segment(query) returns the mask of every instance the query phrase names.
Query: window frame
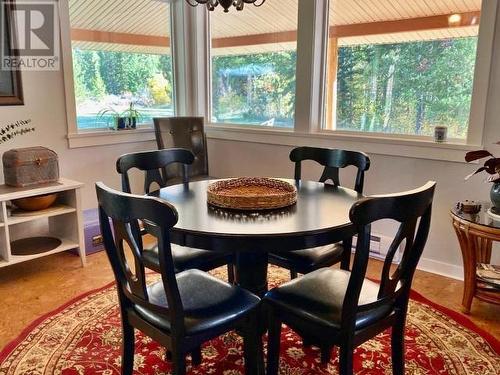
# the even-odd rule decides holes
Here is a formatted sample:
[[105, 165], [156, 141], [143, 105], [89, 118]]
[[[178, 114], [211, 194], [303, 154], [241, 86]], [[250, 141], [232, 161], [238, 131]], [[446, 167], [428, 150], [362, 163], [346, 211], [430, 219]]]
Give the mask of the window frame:
[[[471, 96], [471, 106], [469, 114], [469, 121], [467, 135], [466, 139], [453, 138], [449, 138], [447, 143], [456, 144], [474, 145], [476, 147], [481, 147], [483, 142], [483, 133], [485, 125], [486, 104], [489, 86], [488, 85], [492, 59], [493, 40], [496, 18], [496, 8], [494, 2], [483, 0], [481, 8], [481, 18], [479, 24], [478, 42], [475, 63], [473, 84]], [[324, 117], [319, 131], [328, 134], [332, 133], [342, 135], [358, 135], [366, 137], [386, 138], [389, 140], [399, 139], [416, 140], [421, 140], [435, 143], [432, 136], [415, 135], [405, 134], [390, 134], [378, 132], [368, 132], [333, 129], [326, 129], [326, 84], [324, 90], [325, 100], [323, 106]], [[328, 40], [329, 14], [328, 15], [324, 36], [326, 41], [326, 46], [328, 46]], [[326, 0], [327, 6], [327, 12], [329, 13], [329, 3], [336, 0]], [[327, 79], [327, 73], [322, 78], [324, 83]], [[326, 47], [326, 57], [328, 53], [328, 47]], [[326, 59], [324, 64], [327, 65]]]
[[[124, 131], [109, 130], [104, 128], [92, 129], [78, 129], [76, 101], [75, 94], [71, 32], [71, 25], [69, 13], [69, 0], [63, 0], [58, 2], [59, 6], [61, 49], [63, 75], [65, 96], [67, 126], [68, 130], [67, 135], [69, 148], [75, 148], [127, 143], [142, 142], [149, 142], [155, 140], [154, 128], [152, 123], [138, 125], [136, 129], [131, 129]], [[170, 24], [170, 40], [171, 42], [170, 51], [172, 58], [173, 96], [174, 114], [177, 114], [177, 105], [176, 70], [174, 66], [173, 55], [174, 48], [173, 24], [174, 19], [172, 5], [171, 3], [169, 12]]]
[[[253, 125], [212, 123], [209, 111], [207, 124], [207, 134], [209, 138], [232, 141], [245, 141], [259, 143], [294, 146], [303, 145], [322, 147], [338, 147], [363, 150], [369, 153], [448, 161], [463, 162], [463, 152], [483, 147], [486, 116], [495, 29], [499, 4], [483, 0], [482, 4], [470, 115], [467, 139], [450, 139], [445, 143], [437, 143], [428, 136], [391, 134], [322, 129], [325, 120], [327, 59], [329, 5], [331, 0], [299, 0], [297, 59], [297, 79], [302, 81], [295, 86], [302, 88], [296, 92], [296, 100], [295, 117], [294, 129], [268, 128]], [[211, 98], [207, 98], [207, 107], [211, 108]], [[303, 48], [301, 40], [311, 48]]]
[[[207, 27], [205, 31], [206, 45], [208, 49], [204, 54], [207, 56], [207, 70], [206, 74], [207, 80], [206, 84], [207, 88], [207, 97], [205, 98], [206, 108], [205, 120], [208, 126], [209, 127], [232, 128], [234, 127], [244, 129], [261, 129], [266, 128], [260, 125], [254, 124], [230, 123], [224, 123], [212, 122], [213, 114], [213, 97], [212, 99], [213, 88], [212, 71], [213, 73], [212, 58], [212, 47], [211, 26], [212, 18], [207, 11]], [[274, 130], [281, 132], [294, 132], [297, 128], [297, 89], [295, 95], [295, 106], [293, 126], [289, 128], [285, 127], [268, 127]], [[301, 0], [298, 0], [298, 13], [297, 18], [298, 22], [297, 29], [298, 34], [299, 34], [299, 28], [300, 20], [308, 20], [308, 17], [301, 16], [300, 9]], [[297, 52], [296, 71], [296, 88], [297, 86], [297, 77], [299, 70], [298, 66], [299, 58], [299, 40], [300, 36], [298, 35], [297, 41], [296, 54]], [[322, 2], [326, 0], [307, 0], [313, 2]], [[198, 7], [204, 9], [206, 7]], [[251, 4], [246, 5], [251, 7]], [[232, 11], [237, 11], [233, 9]]]
[[[211, 139], [294, 146], [303, 145], [322, 147], [337, 147], [362, 150], [369, 153], [448, 161], [463, 162], [463, 152], [481, 147], [485, 142], [484, 138], [487, 106], [492, 104], [488, 94], [490, 90], [490, 77], [495, 29], [500, 6], [497, 2], [483, 1], [473, 88], [468, 136], [465, 140], [450, 140], [445, 143], [435, 143], [431, 137], [391, 134], [327, 130], [322, 128], [325, 119], [327, 58], [329, 2], [334, 0], [299, 0], [296, 85], [302, 89], [296, 91], [295, 119], [293, 128], [267, 128], [258, 125], [211, 123], [212, 69], [210, 27], [210, 18], [205, 7], [192, 8], [183, 0], [172, 0], [171, 5], [171, 46], [174, 86], [175, 114], [185, 116], [201, 116], [205, 118], [207, 137]], [[69, 141], [70, 147], [78, 147], [154, 140], [154, 130], [148, 127], [124, 132], [104, 130], [78, 131], [76, 124], [76, 109], [74, 91], [68, 0], [61, 0], [60, 5], [62, 54]]]

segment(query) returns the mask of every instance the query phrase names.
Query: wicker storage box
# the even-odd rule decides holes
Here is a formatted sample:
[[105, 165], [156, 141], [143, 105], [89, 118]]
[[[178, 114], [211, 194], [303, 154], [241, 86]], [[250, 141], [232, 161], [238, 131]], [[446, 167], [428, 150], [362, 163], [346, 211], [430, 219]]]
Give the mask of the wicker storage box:
[[8, 151], [3, 154], [3, 165], [5, 184], [10, 186], [19, 187], [24, 187], [39, 184], [54, 182], [59, 179], [59, 173], [58, 158], [57, 154], [53, 151], [44, 147], [31, 147], [27, 148], [13, 149]]

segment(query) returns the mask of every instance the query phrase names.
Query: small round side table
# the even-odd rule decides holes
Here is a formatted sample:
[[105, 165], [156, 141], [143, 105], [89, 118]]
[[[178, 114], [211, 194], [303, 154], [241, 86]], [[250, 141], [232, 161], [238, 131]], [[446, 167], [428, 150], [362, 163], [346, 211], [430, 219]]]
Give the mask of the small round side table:
[[500, 287], [479, 280], [476, 273], [478, 263], [490, 263], [491, 259], [492, 245], [492, 241], [500, 241], [500, 219], [495, 219], [487, 213], [491, 205], [490, 203], [482, 202], [482, 207], [480, 212], [476, 214], [463, 213], [458, 207], [452, 208], [451, 213], [452, 222], [459, 241], [463, 258], [464, 272], [464, 288], [462, 304], [462, 309], [464, 313], [469, 314], [471, 309], [472, 302], [474, 297], [487, 302], [496, 304], [500, 304]]

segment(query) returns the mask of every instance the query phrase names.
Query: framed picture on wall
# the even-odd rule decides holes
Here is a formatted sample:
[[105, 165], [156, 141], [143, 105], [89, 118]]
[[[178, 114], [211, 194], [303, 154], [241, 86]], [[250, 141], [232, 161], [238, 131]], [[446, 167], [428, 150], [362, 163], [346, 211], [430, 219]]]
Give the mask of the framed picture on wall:
[[[21, 73], [19, 70], [11, 69], [0, 64], [0, 105], [24, 105], [22, 88]], [[0, 55], [3, 59], [4, 56], [12, 56], [16, 53], [12, 46], [12, 42], [15, 35], [12, 35], [13, 28], [11, 26], [13, 21], [11, 18], [12, 11], [15, 6], [13, 1], [8, 1], [0, 0], [0, 16], [1, 38], [0, 42], [2, 50]]]

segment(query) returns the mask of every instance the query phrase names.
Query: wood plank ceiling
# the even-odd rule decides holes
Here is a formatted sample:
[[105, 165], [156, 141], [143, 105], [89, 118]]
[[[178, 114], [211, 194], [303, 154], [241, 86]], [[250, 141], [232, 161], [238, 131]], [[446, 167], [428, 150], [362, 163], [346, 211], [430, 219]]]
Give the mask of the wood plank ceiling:
[[[247, 5], [243, 12], [232, 11], [225, 15], [220, 9], [210, 14], [211, 34], [214, 45], [213, 54], [220, 55], [272, 51], [297, 48], [294, 38], [284, 41], [278, 36], [286, 31], [291, 36], [297, 28], [298, 0], [267, 0], [265, 4], [259, 8]], [[70, 0], [70, 18], [72, 29], [100, 31], [110, 33], [132, 34], [144, 36], [169, 37], [170, 24], [169, 5], [163, 0]], [[330, 0], [330, 27], [345, 27], [350, 24], [368, 28], [370, 24], [388, 21], [405, 20], [410, 23], [420, 18], [458, 13], [479, 12], [482, 0]], [[478, 35], [477, 19], [474, 25], [449, 28], [433, 28], [429, 30], [408, 31], [382, 34], [345, 36], [339, 38], [338, 46], [371, 43], [391, 43], [403, 41], [440, 39], [454, 37], [462, 37]], [[158, 53], [169, 53], [169, 46], [143, 46], [139, 45], [103, 42], [96, 42], [95, 38], [85, 38], [73, 42], [75, 46], [84, 49], [102, 49], [135, 52]], [[257, 35], [268, 35], [267, 42], [242, 46], [237, 43], [231, 44], [233, 39]], [[414, 25], [417, 30], [419, 25]]]

